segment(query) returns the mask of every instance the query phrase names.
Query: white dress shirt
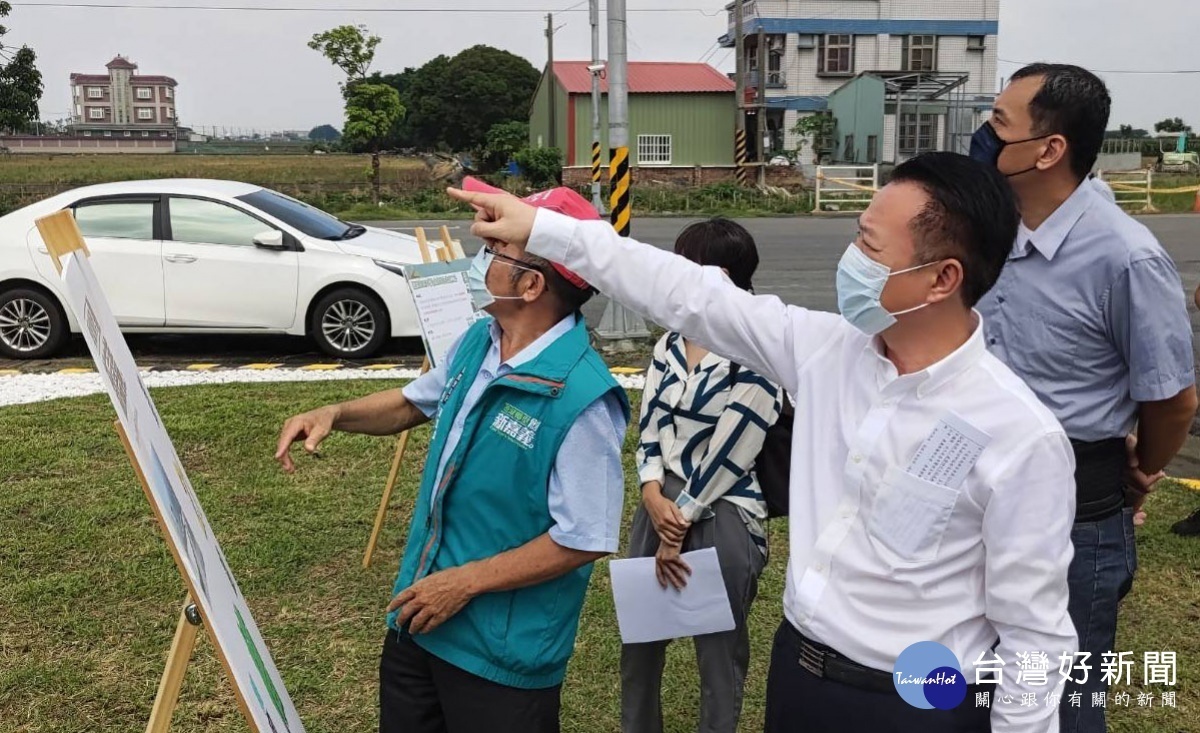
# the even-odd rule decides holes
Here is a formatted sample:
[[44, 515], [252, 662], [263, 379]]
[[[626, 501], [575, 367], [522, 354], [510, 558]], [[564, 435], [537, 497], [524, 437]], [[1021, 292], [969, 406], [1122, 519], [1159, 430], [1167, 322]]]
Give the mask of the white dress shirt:
[[[1074, 503], [1073, 452], [1060, 424], [1013, 373], [985, 350], [981, 322], [964, 346], [926, 370], [900, 377], [875, 340], [862, 334], [838, 315], [787, 306], [775, 296], [755, 296], [726, 282], [720, 271], [618, 236], [606, 222], [580, 222], [540, 208], [527, 251], [568, 266], [610, 297], [781, 385], [796, 401], [790, 496], [790, 550], [784, 604], [786, 619], [803, 633], [865, 666], [892, 673], [898, 654], [915, 642], [935, 640], [956, 653], [969, 683], [976, 683], [975, 662], [992, 660], [991, 646], [1005, 663], [993, 696], [993, 731], [1058, 731], [1058, 712], [1044, 698], [1063, 693], [1058, 659], [1077, 650], [1076, 635], [1067, 608]], [[952, 412], [991, 439], [958, 489], [930, 483], [905, 472], [917, 449], [942, 418]], [[1018, 683], [1017, 654], [1046, 653], [1051, 665], [1046, 685], [1028, 677]], [[1024, 693], [1036, 694], [1037, 706], [1021, 706]]]

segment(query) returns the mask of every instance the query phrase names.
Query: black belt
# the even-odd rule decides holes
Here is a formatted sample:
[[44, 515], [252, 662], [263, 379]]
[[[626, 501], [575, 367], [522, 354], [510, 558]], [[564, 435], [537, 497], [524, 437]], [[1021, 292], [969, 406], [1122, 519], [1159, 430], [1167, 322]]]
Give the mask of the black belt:
[[1076, 462], [1075, 477], [1077, 494], [1075, 522], [1092, 522], [1099, 521], [1120, 513], [1125, 504], [1125, 479], [1128, 462], [1124, 438], [1114, 438], [1093, 442], [1071, 440]]
[[[782, 627], [798, 649], [798, 662], [805, 670], [818, 677], [866, 691], [881, 693], [897, 693], [892, 674], [859, 664], [841, 655], [834, 649], [806, 637], [785, 620]], [[995, 689], [995, 684], [967, 684], [967, 698], [982, 690]]]
[[831, 648], [809, 639], [803, 635], [789, 623], [785, 621], [783, 627], [798, 648], [798, 663], [806, 670], [816, 676], [853, 687], [874, 692], [887, 693], [896, 692], [891, 674], [861, 665], [839, 654]]

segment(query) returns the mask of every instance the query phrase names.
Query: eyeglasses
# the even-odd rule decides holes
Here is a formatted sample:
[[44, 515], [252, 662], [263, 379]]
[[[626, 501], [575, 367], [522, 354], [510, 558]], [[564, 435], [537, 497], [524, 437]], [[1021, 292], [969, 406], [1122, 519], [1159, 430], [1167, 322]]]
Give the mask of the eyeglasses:
[[490, 245], [485, 245], [484, 249], [494, 258], [502, 261], [512, 266], [532, 272], [536, 272], [545, 276], [545, 272], [538, 266], [528, 262], [499, 253]]

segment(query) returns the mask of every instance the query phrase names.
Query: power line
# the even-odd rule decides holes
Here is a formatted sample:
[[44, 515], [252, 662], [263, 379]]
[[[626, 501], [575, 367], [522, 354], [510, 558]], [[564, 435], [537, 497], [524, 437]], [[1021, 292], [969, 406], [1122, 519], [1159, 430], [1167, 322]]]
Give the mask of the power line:
[[[1115, 74], [1144, 75], [1181, 75], [1200, 74], [1200, 69], [1186, 70], [1187, 69], [1169, 70], [1131, 70], [1109, 69], [1093, 69], [1089, 67], [1088, 70], [1094, 73]], [[1023, 61], [998, 58], [1000, 62], [1024, 66], [1036, 62]]]
[[[96, 3], [54, 2], [10, 2], [14, 7], [39, 8], [166, 10], [221, 11], [312, 13], [396, 13], [519, 14], [542, 14], [548, 12], [588, 12], [587, 8], [580, 8], [578, 3], [567, 10], [557, 10], [547, 7], [534, 8], [498, 7], [462, 8], [432, 7], [366, 7], [344, 8], [316, 7], [270, 7], [235, 5], [149, 4], [138, 4], [119, 2]], [[644, 13], [698, 13], [707, 17], [714, 17], [724, 11], [712, 11], [702, 8], [685, 8], [653, 7], [649, 8], [630, 8], [627, 12]]]

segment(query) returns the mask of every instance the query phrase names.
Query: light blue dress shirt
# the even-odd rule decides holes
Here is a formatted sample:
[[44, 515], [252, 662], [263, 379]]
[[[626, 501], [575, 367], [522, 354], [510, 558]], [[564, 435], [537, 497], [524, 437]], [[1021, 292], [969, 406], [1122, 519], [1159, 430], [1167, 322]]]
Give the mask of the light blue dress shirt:
[[[624, 478], [620, 454], [628, 422], [615, 395], [608, 394], [586, 408], [567, 432], [557, 454], [549, 479], [548, 490], [549, 510], [555, 525], [549, 530], [550, 538], [563, 547], [588, 552], [614, 552], [618, 550], [624, 491]], [[494, 320], [489, 324], [491, 345], [452, 424], [437, 470], [434, 486], [438, 486], [447, 462], [461, 437], [467, 416], [480, 399], [487, 385], [533, 359], [576, 325], [575, 315], [569, 315], [506, 362], [500, 360], [500, 328]], [[440, 365], [402, 388], [406, 399], [431, 418], [438, 411], [447, 379], [447, 369], [459, 347], [456, 342]]]
[[1101, 195], [1090, 181], [1084, 181], [1067, 201], [1033, 232], [1021, 224], [1017, 240], [995, 287], [979, 302], [989, 349], [1017, 373], [1058, 418], [1071, 439], [1089, 441], [1123, 437], [1135, 427], [1138, 403], [1171, 398], [1195, 382], [1191, 324], [1182, 284], [1174, 264], [1150, 231]]

